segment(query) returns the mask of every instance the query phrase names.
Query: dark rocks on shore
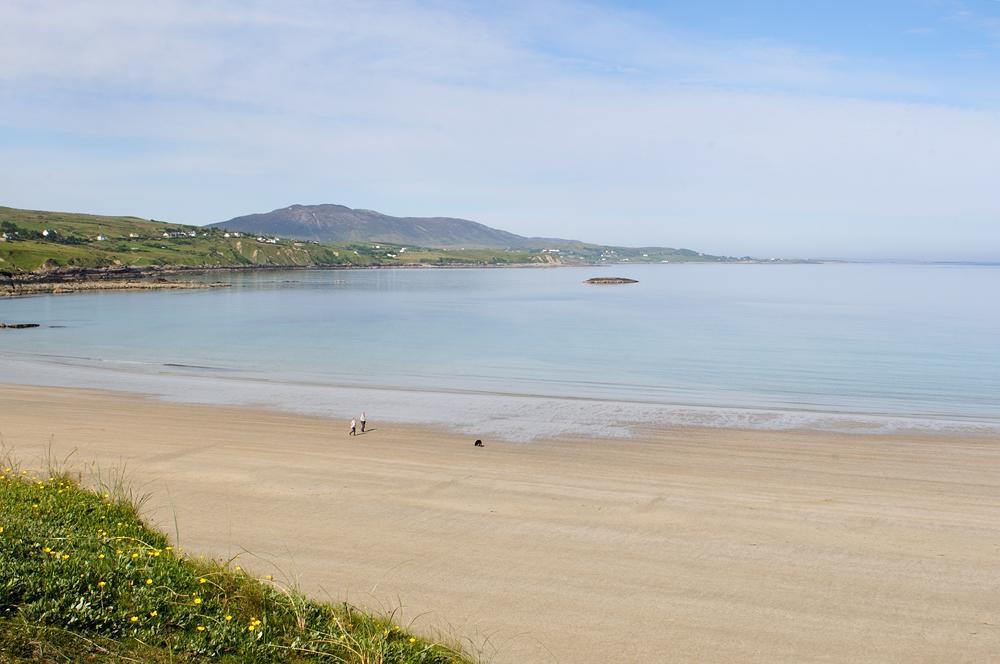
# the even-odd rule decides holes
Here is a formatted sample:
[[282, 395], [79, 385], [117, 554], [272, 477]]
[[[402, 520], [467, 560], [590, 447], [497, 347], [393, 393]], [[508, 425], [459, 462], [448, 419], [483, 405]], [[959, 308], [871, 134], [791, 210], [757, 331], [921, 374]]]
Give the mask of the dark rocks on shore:
[[6, 323], [0, 322], [0, 329], [20, 329], [35, 328], [40, 327], [40, 324], [34, 323]]
[[591, 284], [605, 285], [618, 284], [627, 284], [638, 283], [638, 280], [618, 277], [603, 277], [601, 278], [592, 278], [585, 281], [584, 283]]

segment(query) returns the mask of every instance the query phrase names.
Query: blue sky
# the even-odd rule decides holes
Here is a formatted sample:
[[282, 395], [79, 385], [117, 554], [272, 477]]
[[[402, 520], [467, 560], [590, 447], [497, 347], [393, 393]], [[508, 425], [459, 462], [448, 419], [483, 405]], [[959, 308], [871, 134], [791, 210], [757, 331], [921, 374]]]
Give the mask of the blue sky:
[[1000, 247], [1000, 2], [933, 0], [870, 2], [526, 2], [259, 0], [86, 2], [6, 0], [0, 14], [0, 205], [123, 214], [202, 224], [295, 203], [335, 202], [397, 214], [463, 216], [522, 234], [568, 237], [608, 243], [680, 246], [727, 254], [999, 260]]

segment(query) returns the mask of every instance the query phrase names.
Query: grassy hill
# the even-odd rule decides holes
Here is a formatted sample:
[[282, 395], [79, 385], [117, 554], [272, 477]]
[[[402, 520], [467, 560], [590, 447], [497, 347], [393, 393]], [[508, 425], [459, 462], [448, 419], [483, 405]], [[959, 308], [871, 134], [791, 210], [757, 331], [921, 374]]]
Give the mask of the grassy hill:
[[10, 274], [57, 267], [75, 267], [96, 268], [116, 266], [148, 267], [152, 266], [233, 267], [260, 266], [344, 266], [399, 265], [419, 263], [435, 265], [544, 263], [547, 258], [538, 252], [494, 250], [436, 250], [365, 243], [329, 244], [232, 233], [223, 230], [137, 218], [26, 210], [0, 207], [0, 232], [8, 237], [0, 243], [0, 273]]
[[702, 254], [691, 250], [656, 247], [636, 248], [595, 245], [572, 241], [533, 239], [543, 248], [431, 248], [370, 240], [335, 243], [302, 240], [166, 222], [129, 216], [111, 216], [28, 210], [0, 206], [0, 274], [8, 275], [48, 270], [61, 267], [106, 268], [118, 266], [141, 267], [197, 267], [214, 268], [266, 266], [308, 266], [351, 267], [417, 265], [442, 266], [456, 265], [599, 264], [681, 262], [726, 262], [748, 260]]

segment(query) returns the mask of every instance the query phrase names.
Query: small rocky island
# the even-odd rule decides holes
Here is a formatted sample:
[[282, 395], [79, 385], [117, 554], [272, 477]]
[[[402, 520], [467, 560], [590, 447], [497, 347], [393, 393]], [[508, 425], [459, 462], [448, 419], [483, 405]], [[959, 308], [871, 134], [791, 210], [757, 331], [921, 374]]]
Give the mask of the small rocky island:
[[36, 328], [40, 326], [40, 324], [34, 323], [8, 323], [0, 322], [0, 329], [23, 329]]
[[601, 277], [597, 278], [592, 278], [585, 281], [584, 283], [591, 284], [607, 285], [616, 284], [629, 284], [638, 283], [638, 281], [633, 279], [618, 277]]

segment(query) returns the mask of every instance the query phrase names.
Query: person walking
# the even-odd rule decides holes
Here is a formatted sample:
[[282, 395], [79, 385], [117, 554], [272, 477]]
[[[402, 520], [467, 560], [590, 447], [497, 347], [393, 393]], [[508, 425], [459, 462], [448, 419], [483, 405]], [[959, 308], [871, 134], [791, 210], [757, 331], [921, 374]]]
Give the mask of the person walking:
[[353, 417], [350, 423], [350, 431], [349, 435], [353, 436], [356, 435], [356, 421]]
[[361, 433], [365, 433], [366, 423], [366, 416], [365, 412], [362, 412], [360, 417]]

